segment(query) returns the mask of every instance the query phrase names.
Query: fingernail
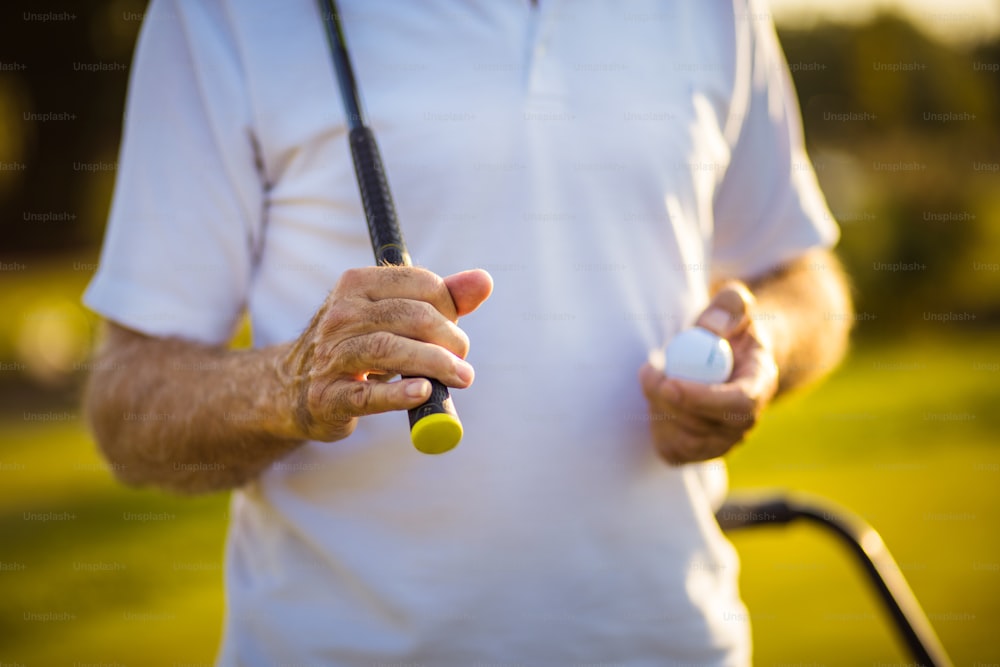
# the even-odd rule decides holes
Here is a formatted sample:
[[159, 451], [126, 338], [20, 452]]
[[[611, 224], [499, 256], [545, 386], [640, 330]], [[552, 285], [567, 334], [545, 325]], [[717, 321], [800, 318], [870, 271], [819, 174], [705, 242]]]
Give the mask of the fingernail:
[[467, 363], [463, 361], [457, 361], [455, 367], [455, 371], [459, 379], [466, 383], [471, 383], [474, 376], [473, 368]]
[[721, 334], [728, 332], [732, 319], [732, 315], [727, 311], [713, 307], [706, 311], [701, 318], [701, 325], [716, 333]]
[[430, 383], [424, 379], [419, 379], [414, 381], [408, 382], [405, 388], [405, 392], [408, 397], [415, 398], [422, 398], [430, 394]]

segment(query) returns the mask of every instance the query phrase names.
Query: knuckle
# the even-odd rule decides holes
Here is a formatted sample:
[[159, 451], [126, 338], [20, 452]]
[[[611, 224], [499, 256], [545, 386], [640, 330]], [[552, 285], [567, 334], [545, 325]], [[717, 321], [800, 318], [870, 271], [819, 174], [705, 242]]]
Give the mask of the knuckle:
[[362, 365], [362, 359], [364, 355], [364, 346], [357, 336], [342, 341], [331, 349], [330, 356], [332, 364], [340, 368], [349, 369], [357, 368]]
[[701, 459], [703, 446], [704, 442], [702, 438], [689, 435], [685, 435], [681, 440], [679, 444], [679, 449], [682, 459], [687, 462], [695, 461]]
[[351, 435], [354, 431], [357, 424], [357, 419], [348, 419], [350, 420], [345, 420], [338, 424], [337, 433], [337, 439], [345, 438]]
[[425, 270], [409, 266], [396, 266], [384, 266], [378, 267], [380, 272], [379, 276], [388, 282], [393, 283], [398, 283], [404, 281], [412, 280]]
[[647, 412], [647, 417], [653, 429], [664, 433], [673, 432], [676, 428], [677, 415], [667, 406], [651, 405]]
[[755, 426], [757, 419], [757, 415], [753, 410], [745, 409], [737, 409], [735, 410], [727, 411], [723, 413], [722, 418], [723, 422], [726, 426], [739, 432], [751, 429]]
[[756, 299], [753, 293], [744, 282], [734, 280], [728, 280], [722, 286], [717, 294], [720, 300], [724, 301], [725, 305], [731, 307], [731, 312], [739, 316], [749, 312], [756, 306]]
[[449, 349], [457, 356], [463, 359], [467, 357], [470, 350], [470, 341], [466, 333], [456, 326], [453, 328], [454, 334], [454, 344]]
[[324, 415], [325, 411], [328, 406], [328, 399], [327, 395], [329, 386], [325, 383], [319, 382], [311, 382], [306, 389], [305, 396], [305, 403], [310, 414], [317, 415]]
[[311, 435], [311, 439], [328, 442], [340, 440], [350, 436], [354, 431], [358, 420], [353, 417], [338, 419], [330, 419], [317, 426], [316, 430]]
[[443, 278], [435, 274], [431, 274], [433, 277], [433, 282], [429, 291], [429, 297], [432, 301], [434, 306], [444, 317], [453, 322], [457, 321], [458, 315], [454, 299], [449, 288]]
[[711, 458], [721, 457], [726, 454], [735, 446], [743, 440], [743, 434], [735, 434], [722, 437], [716, 439], [707, 447], [704, 455], [700, 457], [700, 460], [707, 460]]
[[368, 268], [347, 268], [341, 275], [338, 281], [338, 287], [349, 290], [356, 288], [365, 282]]
[[314, 374], [321, 374], [330, 364], [333, 354], [333, 346], [330, 341], [322, 337], [317, 337], [311, 351], [309, 362], [309, 366]]
[[669, 400], [681, 412], [690, 413], [695, 412], [699, 406], [697, 400], [692, 398], [682, 385], [672, 382], [670, 386], [675, 390], [669, 392], [669, 399], [665, 397], [664, 400]]
[[656, 402], [656, 390], [657, 382], [654, 381], [650, 374], [646, 373], [641, 373], [639, 377], [639, 383], [643, 394], [650, 404], [654, 404]]
[[372, 397], [372, 385], [366, 382], [352, 382], [344, 391], [342, 396], [343, 402], [354, 414], [365, 414], [368, 412]]
[[661, 439], [657, 439], [655, 442], [655, 447], [659, 455], [665, 460], [672, 463], [675, 462], [673, 450], [668, 441]]
[[[378, 331], [366, 337], [368, 355], [372, 361], [377, 362], [387, 359], [392, 355], [395, 350], [395, 339], [393, 335], [384, 331]], [[379, 368], [389, 368], [380, 364]]]
[[341, 300], [338, 300], [331, 303], [325, 310], [322, 316], [320, 324], [320, 331], [327, 334], [345, 329], [350, 323], [358, 320], [357, 316], [348, 305]]
[[659, 446], [659, 450], [662, 456], [669, 462], [673, 464], [679, 464], [691, 460], [690, 453], [690, 438], [682, 433], [674, 433], [672, 437], [661, 442]]
[[426, 340], [434, 337], [437, 332], [440, 323], [437, 316], [437, 312], [432, 305], [426, 302], [414, 302], [414, 306], [410, 315], [410, 323], [416, 335], [420, 338]]
[[680, 465], [688, 462], [690, 459], [685, 448], [674, 442], [669, 446], [665, 455], [666, 460], [674, 465]]
[[363, 318], [370, 324], [376, 327], [391, 327], [402, 319], [406, 318], [405, 307], [398, 299], [381, 299], [363, 309]]
[[447, 293], [447, 288], [444, 279], [439, 275], [428, 269], [421, 267], [412, 267], [409, 270], [414, 278], [422, 281], [427, 287], [428, 291], [436, 293], [443, 290]]

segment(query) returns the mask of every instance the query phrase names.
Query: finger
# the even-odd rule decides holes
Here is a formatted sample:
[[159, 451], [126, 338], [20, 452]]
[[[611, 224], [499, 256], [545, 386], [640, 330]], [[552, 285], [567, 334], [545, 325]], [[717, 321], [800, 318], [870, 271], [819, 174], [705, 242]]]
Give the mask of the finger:
[[718, 417], [706, 417], [663, 406], [655, 407], [651, 406], [651, 412], [658, 415], [658, 419], [653, 422], [653, 427], [663, 434], [678, 432], [700, 437], [719, 435], [734, 436], [748, 430], [754, 423], [752, 415], [734, 412], [727, 412]]
[[729, 281], [721, 286], [695, 324], [709, 330], [723, 337], [729, 337], [737, 334], [749, 325], [749, 314], [755, 303], [755, 298], [748, 288], [742, 283], [735, 281]]
[[651, 399], [656, 396], [656, 391], [663, 377], [663, 373], [647, 362], [640, 367], [638, 375], [640, 386], [647, 399]]
[[321, 407], [314, 412], [324, 423], [334, 423], [362, 416], [400, 410], [408, 410], [419, 406], [430, 396], [431, 388], [430, 384], [426, 379], [412, 378], [394, 382], [386, 383], [365, 381], [343, 380], [330, 383], [321, 394]]
[[671, 435], [675, 430], [701, 436], [709, 435], [721, 431], [727, 432], [734, 429], [733, 423], [724, 416], [720, 418], [711, 418], [694, 414], [679, 407], [680, 394], [676, 386], [658, 370], [647, 364], [640, 368], [639, 377], [643, 392], [649, 402], [649, 407], [653, 429], [661, 437]]
[[672, 404], [676, 405], [680, 398], [675, 387], [670, 383], [663, 372], [648, 362], [646, 362], [640, 367], [639, 376], [640, 385], [644, 394], [649, 401], [667, 401]]
[[446, 318], [453, 321], [457, 319], [458, 312], [447, 286], [441, 277], [423, 268], [400, 266], [350, 268], [342, 274], [338, 284], [338, 289], [349, 294], [359, 295], [371, 301], [386, 299], [410, 299], [429, 303]]
[[725, 412], [718, 416], [709, 417], [695, 414], [690, 411], [678, 408], [669, 403], [652, 401], [649, 406], [652, 428], [657, 437], [668, 439], [678, 433], [702, 437], [717, 435], [736, 436], [750, 429], [754, 423], [753, 415], [740, 412]]
[[692, 411], [693, 404], [700, 400], [698, 395], [690, 396], [685, 396], [685, 388], [689, 385], [700, 387], [705, 385], [670, 378], [646, 363], [640, 370], [640, 382], [644, 394], [653, 408], [660, 412], [670, 412], [674, 414], [670, 421], [681, 422], [694, 428], [699, 428], [706, 422], [721, 423], [721, 416], [708, 411]]
[[[707, 385], [669, 378], [647, 363], [640, 370], [640, 382], [645, 396], [650, 402], [651, 410], [663, 416], [658, 422], [668, 423], [670, 428], [680, 429], [696, 435], [703, 435], [715, 432], [737, 433], [750, 429], [755, 424], [754, 400], [747, 401], [727, 395], [720, 398], [712, 393], [712, 400], [720, 402], [704, 405], [705, 397], [697, 392], [704, 387], [721, 385]], [[687, 390], [693, 388], [693, 393]]]
[[414, 340], [384, 331], [350, 337], [339, 342], [329, 349], [318, 347], [314, 364], [314, 373], [333, 377], [347, 375], [359, 379], [372, 370], [407, 376], [434, 378], [451, 387], [462, 388], [468, 387], [475, 377], [472, 366], [441, 346]]
[[493, 288], [493, 280], [489, 273], [480, 269], [475, 269], [458, 273], [445, 277], [444, 281], [450, 293], [459, 317], [466, 315], [474, 311], [491, 295]]
[[664, 399], [673, 402], [676, 408], [683, 412], [722, 423], [730, 422], [736, 419], [742, 421], [750, 420], [756, 411], [756, 397], [748, 391], [746, 379], [719, 384], [706, 384], [670, 378], [668, 382], [677, 390]]
[[671, 464], [677, 465], [708, 460], [721, 456], [729, 451], [732, 447], [740, 442], [743, 438], [720, 434], [712, 436], [704, 437], [685, 435], [679, 435], [670, 440], [657, 443], [657, 449], [661, 456]]
[[457, 356], [465, 358], [469, 351], [469, 337], [454, 322], [448, 319], [427, 302], [408, 299], [391, 298], [371, 302], [362, 306], [360, 313], [355, 313], [352, 328], [359, 333], [385, 331], [416, 340], [435, 344], [447, 349]]

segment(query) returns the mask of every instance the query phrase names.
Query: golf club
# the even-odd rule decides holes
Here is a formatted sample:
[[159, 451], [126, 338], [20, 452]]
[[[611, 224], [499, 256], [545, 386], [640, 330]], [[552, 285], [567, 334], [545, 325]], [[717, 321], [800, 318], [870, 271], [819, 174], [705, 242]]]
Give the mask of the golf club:
[[[360, 99], [337, 6], [334, 0], [317, 0], [325, 29], [346, 115], [350, 148], [376, 262], [380, 266], [411, 266], [411, 260], [404, 244], [388, 182], [374, 135], [367, 122]], [[446, 386], [436, 379], [428, 378], [432, 387], [430, 397], [425, 403], [409, 411], [411, 438], [416, 449], [427, 454], [443, 453], [455, 447], [461, 439], [463, 430]]]
[[933, 667], [949, 667], [953, 665], [930, 622], [905, 579], [898, 565], [875, 529], [859, 517], [823, 500], [802, 496], [746, 497], [730, 496], [716, 514], [719, 525], [726, 532], [767, 525], [783, 525], [799, 520], [816, 524], [837, 536], [850, 550], [878, 593], [901, 638], [918, 664]]

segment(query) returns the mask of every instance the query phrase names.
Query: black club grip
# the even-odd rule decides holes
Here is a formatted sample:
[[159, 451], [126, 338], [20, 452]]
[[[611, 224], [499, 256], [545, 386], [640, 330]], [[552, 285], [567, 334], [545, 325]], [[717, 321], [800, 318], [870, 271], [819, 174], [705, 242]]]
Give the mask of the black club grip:
[[350, 130], [349, 139], [354, 166], [377, 265], [410, 266], [411, 262], [399, 226], [393, 201], [378, 148], [373, 134], [368, 127], [360, 127]]
[[[410, 266], [411, 262], [399, 227], [394, 205], [374, 135], [369, 128], [362, 126], [349, 130], [349, 142], [376, 263], [381, 266]], [[421, 452], [433, 454], [446, 452], [457, 445], [462, 436], [462, 428], [447, 387], [436, 379], [428, 378], [432, 389], [428, 401], [408, 413], [413, 444]]]
[[435, 379], [429, 379], [432, 388], [430, 397], [425, 403], [418, 407], [408, 411], [409, 422], [412, 431], [420, 420], [435, 414], [447, 414], [457, 418], [457, 414], [454, 408], [447, 386]]

